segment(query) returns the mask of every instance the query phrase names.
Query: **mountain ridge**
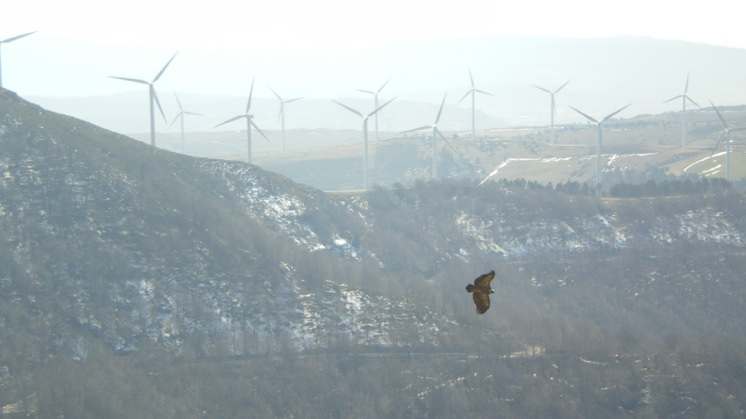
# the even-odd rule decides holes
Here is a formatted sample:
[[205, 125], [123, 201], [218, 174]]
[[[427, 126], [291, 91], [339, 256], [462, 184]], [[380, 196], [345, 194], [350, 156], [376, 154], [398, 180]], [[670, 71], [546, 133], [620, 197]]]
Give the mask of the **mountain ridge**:
[[[235, 417], [241, 405], [265, 415], [289, 415], [287, 406], [302, 406], [310, 416], [325, 416], [313, 397], [335, 398], [336, 384], [329, 391], [308, 384], [333, 377], [362, 406], [374, 409], [364, 396], [380, 382], [392, 385], [374, 400], [393, 400], [376, 408], [399, 414], [438, 412], [438, 397], [502, 392], [524, 400], [533, 381], [554, 397], [569, 393], [576, 404], [584, 397], [574, 387], [590, 390], [598, 399], [584, 401], [582, 406], [641, 412], [651, 405], [671, 415], [679, 405], [664, 390], [676, 380], [648, 374], [641, 364], [671, 367], [681, 364], [654, 353], [696, 347], [696, 362], [726, 353], [725, 359], [741, 359], [722, 343], [746, 334], [746, 292], [743, 286], [746, 240], [745, 195], [723, 183], [703, 180], [687, 193], [663, 199], [598, 198], [568, 184], [566, 191], [528, 181], [500, 181], [481, 186], [456, 180], [417, 182], [411, 187], [377, 188], [357, 193], [328, 194], [245, 163], [189, 157], [153, 148], [70, 117], [51, 113], [0, 89], [0, 339], [1, 408], [16, 403], [67, 416], [126, 415], [114, 391], [148, 402], [130, 408], [147, 416], [177, 416], [183, 410]], [[492, 268], [497, 272], [491, 310], [477, 317], [464, 284]], [[389, 361], [351, 357], [303, 358], [306, 354], [403, 353]], [[490, 407], [526, 414], [530, 409], [499, 397], [486, 399]], [[713, 392], [686, 388], [704, 409]], [[703, 369], [680, 367], [672, 377], [694, 379]], [[598, 379], [595, 365], [581, 360], [608, 363], [612, 376]], [[466, 354], [433, 359], [407, 355], [413, 353]], [[741, 378], [723, 385], [741, 398]], [[96, 370], [127, 378], [107, 382]], [[275, 400], [285, 390], [302, 397]], [[650, 402], [645, 395], [646, 385], [657, 389]], [[572, 374], [567, 371], [584, 371], [585, 381]], [[708, 375], [721, 365], [707, 364]], [[472, 406], [471, 416], [486, 412]], [[101, 406], [89, 400], [98, 393]], [[77, 376], [76, 385], [62, 385]], [[312, 386], [316, 396], [305, 396]]]
[[[746, 64], [746, 50], [680, 41], [633, 37], [592, 38], [588, 39], [515, 36], [487, 36], [459, 39], [413, 39], [385, 42], [365, 47], [360, 52], [366, 59], [309, 62], [307, 57], [277, 61], [273, 56], [249, 64], [238, 59], [247, 53], [242, 49], [226, 51], [183, 50], [159, 83], [160, 98], [170, 122], [179, 109], [169, 91], [178, 91], [186, 110], [206, 115], [187, 120], [187, 131], [206, 131], [245, 108], [250, 81], [246, 74], [257, 75], [253, 111], [262, 130], [279, 129], [279, 104], [267, 86], [289, 97], [307, 97], [287, 107], [287, 129], [309, 128], [360, 129], [359, 120], [327, 99], [334, 98], [363, 111], [373, 106], [368, 94], [355, 93], [355, 89], [375, 90], [388, 79], [392, 80], [381, 93], [386, 98], [398, 97], [391, 108], [382, 112], [381, 128], [397, 132], [432, 122], [443, 94], [448, 93], [447, 109], [443, 114], [441, 129], [470, 130], [469, 102], [456, 103], [469, 88], [468, 67], [473, 73], [477, 87], [496, 96], [483, 96], [477, 100], [478, 127], [491, 128], [549, 124], [549, 97], [531, 85], [555, 88], [572, 79], [557, 97], [557, 124], [584, 122], [567, 104], [592, 114], [604, 114], [631, 102], [635, 105], [628, 112], [636, 115], [680, 110], [676, 103], [662, 103], [682, 93], [689, 72], [691, 76], [688, 94], [702, 106], [711, 98], [717, 105], [735, 105], [744, 103], [738, 93], [745, 88], [737, 70]], [[74, 115], [122, 133], [147, 132], [147, 91], [131, 90], [106, 99], [100, 92], [122, 92], [126, 85], [106, 77], [113, 74], [142, 74], [144, 64], [130, 59], [132, 51], [115, 48], [97, 52], [96, 59], [82, 63], [51, 60], [40, 38], [29, 38], [24, 48], [30, 48], [27, 68], [20, 67], [16, 90], [52, 110]], [[44, 73], [51, 63], [69, 68], [57, 72], [68, 76], [62, 80]], [[158, 48], [141, 54], [159, 61], [174, 53]], [[221, 85], [203, 79], [208, 74], [221, 74]], [[158, 131], [167, 131], [167, 122], [157, 121]], [[232, 72], [216, 66], [231, 62]], [[90, 96], [64, 101], [61, 96]], [[65, 50], [65, 42], [59, 42], [58, 50]], [[80, 86], [73, 94], [68, 86]], [[624, 89], [617, 88], [624, 79]]]

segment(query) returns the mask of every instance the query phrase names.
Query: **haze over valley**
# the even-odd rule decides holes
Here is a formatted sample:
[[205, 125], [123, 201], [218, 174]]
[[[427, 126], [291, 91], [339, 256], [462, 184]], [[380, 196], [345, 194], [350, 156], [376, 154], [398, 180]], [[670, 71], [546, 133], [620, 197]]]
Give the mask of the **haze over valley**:
[[[448, 26], [435, 6], [415, 25], [412, 3], [397, 4], [402, 16], [372, 7], [367, 19], [353, 19], [347, 2], [339, 20], [324, 2], [289, 8], [282, 22], [266, 13], [281, 6], [258, 4], [251, 24], [200, 7], [200, 31], [172, 22], [160, 41], [151, 38], [155, 25], [131, 25], [131, 7], [80, 22], [66, 10], [38, 31], [3, 35], [0, 98], [0, 417], [89, 418], [315, 417], [568, 417], [742, 417], [746, 409], [746, 286], [746, 130], [743, 72], [746, 50], [730, 45], [635, 36], [615, 36], [564, 14], [563, 27], [596, 28], [595, 36], [528, 36], [511, 22], [525, 6], [463, 5], [481, 13], [464, 26], [462, 8], [449, 9]], [[466, 285], [494, 269], [489, 310], [477, 312]], [[662, 13], [652, 4], [599, 14], [608, 27]], [[410, 26], [421, 36], [363, 37], [373, 17], [396, 22], [394, 33]], [[163, 17], [160, 2], [142, 16], [146, 23]], [[99, 39], [79, 36], [82, 28], [99, 27]], [[517, 33], [500, 35], [488, 29], [498, 22]], [[686, 11], [668, 7], [671, 19]]]
[[[746, 50], [642, 37], [620, 37], [589, 39], [513, 36], [488, 36], [458, 39], [422, 39], [361, 45], [355, 55], [344, 56], [345, 49], [331, 49], [345, 58], [309, 60], [296, 50], [273, 58], [238, 49], [220, 50], [105, 47], [38, 33], [6, 46], [5, 86], [50, 109], [89, 120], [108, 129], [129, 134], [147, 132], [147, 90], [109, 77], [116, 76], [151, 79], [176, 51], [179, 55], [155, 85], [169, 123], [179, 110], [172, 92], [178, 92], [185, 109], [205, 116], [188, 118], [187, 131], [213, 131], [212, 127], [245, 107], [252, 79], [256, 77], [253, 112], [262, 129], [279, 129], [279, 103], [270, 88], [285, 98], [304, 98], [287, 106], [287, 129], [361, 129], [358, 123], [328, 99], [334, 99], [364, 110], [372, 110], [372, 96], [357, 89], [376, 91], [388, 81], [380, 93], [381, 101], [397, 98], [381, 116], [380, 129], [398, 132], [429, 122], [432, 117], [426, 109], [438, 106], [444, 94], [449, 94], [441, 128], [449, 131], [470, 129], [470, 100], [459, 101], [470, 88], [469, 69], [477, 88], [492, 94], [478, 96], [479, 126], [484, 129], [549, 125], [549, 96], [531, 85], [553, 89], [571, 81], [557, 96], [557, 124], [586, 122], [567, 105], [603, 115], [628, 103], [633, 104], [626, 116], [680, 111], [680, 106], [663, 102], [681, 93], [690, 74], [689, 96], [705, 108], [710, 100], [723, 107], [743, 104], [739, 93], [746, 88], [739, 69], [746, 65]], [[159, 118], [158, 131], [178, 132], [178, 126], [169, 127]], [[67, 55], [79, 56], [81, 60], [64, 60]]]

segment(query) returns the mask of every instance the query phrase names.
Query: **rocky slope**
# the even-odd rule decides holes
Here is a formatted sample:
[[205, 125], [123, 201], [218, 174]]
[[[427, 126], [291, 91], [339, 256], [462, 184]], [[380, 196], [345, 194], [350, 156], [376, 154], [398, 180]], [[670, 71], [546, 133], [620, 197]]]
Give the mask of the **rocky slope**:
[[[0, 214], [2, 311], [16, 313], [34, 327], [21, 332], [15, 324], [6, 324], [8, 334], [25, 333], [44, 351], [73, 351], [77, 357], [85, 356], [85, 340], [100, 339], [117, 352], [132, 352], [146, 344], [179, 352], [196, 333], [205, 338], [189, 348], [205, 354], [249, 354], [273, 349], [282, 336], [296, 349], [324, 347], [340, 339], [365, 344], [395, 345], [436, 341], [436, 331], [451, 324], [448, 319], [412, 305], [400, 297], [389, 298], [352, 289], [333, 269], [328, 277], [304, 273], [296, 264], [307, 260], [305, 268], [320, 269], [353, 258], [355, 250], [336, 232], [331, 220], [311, 226], [305, 218], [312, 212], [326, 212], [325, 205], [335, 206], [318, 191], [296, 185], [283, 178], [245, 164], [194, 159], [152, 149], [140, 143], [63, 116], [51, 114], [3, 90], [0, 100]], [[416, 323], [417, 336], [393, 331], [408, 328]]]
[[[279, 353], [346, 353], [360, 350], [484, 354], [510, 359], [510, 353], [534, 356], [548, 353], [606, 357], [623, 352], [647, 351], [687, 339], [718, 341], [746, 335], [746, 296], [742, 273], [746, 268], [746, 205], [740, 192], [708, 186], [696, 193], [660, 198], [610, 199], [557, 191], [526, 182], [497, 182], [476, 186], [476, 182], [419, 182], [413, 188], [375, 189], [364, 193], [326, 194], [247, 164], [187, 157], [155, 149], [83, 122], [46, 111], [5, 90], [0, 91], [0, 369], [3, 406], [29, 396], [29, 373], [54, 360], [88, 360], [94, 353], [129, 354], [139, 362], [157, 354], [180, 360], [239, 358]], [[492, 310], [478, 317], [463, 287], [469, 280], [493, 268], [498, 272]]]

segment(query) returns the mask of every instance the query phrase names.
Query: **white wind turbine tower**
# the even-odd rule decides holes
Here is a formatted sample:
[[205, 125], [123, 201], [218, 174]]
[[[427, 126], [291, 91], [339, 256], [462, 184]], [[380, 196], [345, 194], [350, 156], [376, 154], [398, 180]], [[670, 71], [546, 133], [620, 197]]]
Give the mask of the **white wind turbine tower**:
[[554, 145], [556, 138], [555, 132], [554, 119], [556, 112], [555, 98], [555, 94], [557, 93], [571, 81], [567, 81], [567, 82], [555, 90], [553, 91], [536, 85], [532, 85], [536, 88], [546, 92], [550, 95], [551, 99], [550, 111], [551, 131], [551, 144]]
[[221, 123], [212, 128], [216, 128], [220, 126], [242, 118], [246, 118], [247, 128], [247, 134], [248, 156], [247, 160], [250, 164], [252, 161], [252, 127], [256, 129], [267, 141], [271, 141], [269, 139], [253, 121], [253, 115], [249, 113], [250, 111], [252, 96], [253, 95], [254, 79], [252, 79], [252, 82], [245, 113], [241, 115], [236, 116]]
[[[9, 38], [2, 40], [0, 40], [0, 46], [1, 48], [2, 44], [9, 43], [14, 41], [32, 34], [36, 32], [37, 31], [32, 31], [34, 32], [31, 32]], [[2, 88], [2, 72], [1, 59], [0, 62], [0, 88]]]
[[113, 76], [109, 76], [112, 78], [123, 80], [136, 83], [148, 85], [149, 89], [149, 100], [150, 122], [151, 146], [156, 147], [155, 132], [155, 116], [154, 103], [157, 105], [165, 122], [166, 118], [157, 96], [154, 85], [159, 79], [165, 71], [176, 55], [176, 52], [172, 57], [150, 83], [144, 80]]
[[368, 184], [368, 173], [367, 175], [368, 167], [368, 127], [367, 123], [369, 118], [375, 114], [381, 109], [393, 101], [395, 98], [386, 102], [382, 105], [376, 108], [371, 112], [365, 115], [358, 111], [350, 107], [339, 102], [333, 100], [333, 102], [347, 109], [353, 113], [361, 117], [363, 122], [364, 145], [363, 178], [363, 188], [367, 190]]
[[182, 148], [183, 153], [185, 149], [184, 140], [185, 137], [184, 132], [184, 115], [191, 115], [202, 116], [202, 114], [186, 111], [185, 112], [180, 101], [177, 94], [174, 91], [174, 96], [178, 105], [179, 109], [179, 113], [175, 117], [169, 125], [170, 127], [178, 119], [180, 119], [181, 142]]
[[302, 97], [286, 100], [284, 100], [271, 88], [269, 88], [272, 92], [278, 99], [280, 102], [280, 109], [278, 119], [281, 119], [282, 146], [282, 151], [284, 152], [286, 151], [285, 134], [285, 118], [284, 105], [298, 100], [302, 99]]
[[[725, 138], [726, 150], [726, 166], [725, 170], [726, 172], [725, 177], [726, 181], [730, 181], [730, 133], [733, 131], [737, 131], [746, 130], [746, 127], [730, 127], [714, 104], [710, 101], [711, 104], [721, 122], [723, 126], [726, 139]], [[715, 149], [719, 146], [721, 136], [716, 144]]]
[[684, 148], [687, 146], [687, 142], [686, 117], [686, 108], [687, 100], [698, 107], [701, 108], [696, 102], [687, 95], [689, 80], [689, 74], [687, 73], [685, 88], [683, 94], [676, 96], [664, 102], [667, 103], [675, 100], [681, 98], [682, 100], [681, 128], [682, 130], [682, 142], [681, 147]]
[[[389, 78], [378, 90], [374, 91], [360, 89], [356, 89], [361, 92], [366, 93], [373, 95], [374, 99], [374, 109], [377, 109], [379, 106], [379, 99], [378, 95], [388, 83], [390, 80]], [[380, 140], [379, 133], [378, 134], [379, 129], [378, 118], [378, 113], [375, 116], [375, 136], [376, 140]]]
[[472, 98], [472, 140], [475, 140], [475, 97], [476, 93], [480, 93], [488, 95], [493, 96], [492, 94], [475, 88], [474, 80], [471, 71], [469, 67], [469, 74], [471, 85], [471, 89], [456, 103], [460, 103], [464, 99], [471, 94]]
[[435, 122], [431, 125], [427, 125], [423, 126], [413, 129], [401, 132], [404, 133], [408, 133], [417, 131], [425, 129], [432, 129], [431, 147], [432, 151], [432, 156], [431, 175], [433, 179], [437, 178], [437, 143], [436, 145], [437, 136], [440, 136], [446, 143], [447, 141], [446, 139], [437, 127], [437, 125], [441, 116], [443, 108], [446, 98], [447, 94], [445, 94], [436, 117]]
[[599, 121], [583, 112], [571, 106], [570, 107], [593, 123], [597, 126], [596, 155], [595, 175], [596, 185], [596, 193], [600, 193], [600, 159], [602, 139], [602, 125], [608, 120], [631, 105], [630, 103], [606, 116]]

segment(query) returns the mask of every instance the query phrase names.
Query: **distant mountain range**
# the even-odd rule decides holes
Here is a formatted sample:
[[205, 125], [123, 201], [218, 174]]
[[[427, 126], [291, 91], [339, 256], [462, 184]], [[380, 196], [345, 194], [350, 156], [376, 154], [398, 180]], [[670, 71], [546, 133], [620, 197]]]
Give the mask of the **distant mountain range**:
[[[691, 75], [688, 94], [703, 107], [711, 100], [720, 105], [743, 105], [746, 84], [739, 70], [746, 67], [746, 50], [676, 41], [631, 37], [584, 39], [540, 37], [488, 36], [474, 38], [405, 40], [362, 47], [350, 60], [292, 62], [292, 56], [274, 60], [268, 57], [252, 63], [241, 76], [222, 68], [220, 82], [200, 83], [198, 78], [210, 78], [214, 71], [208, 67], [233, 59], [236, 70], [247, 65], [236, 59], [248, 51], [182, 51], [157, 86], [169, 121], [179, 112], [171, 91], [178, 91], [185, 108], [205, 116], [189, 118], [186, 126], [188, 131], [209, 131], [215, 124], [244, 111], [251, 77], [257, 77], [252, 110], [262, 129], [279, 129], [279, 103], [268, 87], [285, 96], [306, 98], [288, 105], [286, 126], [290, 129], [360, 129], [360, 118], [331, 103], [329, 99], [340, 100], [363, 111], [372, 111], [372, 97], [355, 89], [375, 90], [390, 78], [380, 97], [398, 99], [380, 115], [380, 129], [395, 132], [431, 123], [443, 94], [448, 93], [441, 129], [453, 131], [470, 129], [470, 100], [460, 100], [470, 87], [468, 69], [472, 70], [477, 87], [495, 96], [481, 95], [477, 101], [479, 128], [549, 124], [549, 96], [532, 84], [553, 90], [569, 80], [570, 84], [557, 95], [557, 124], [585, 121], [567, 106], [572, 105], [594, 115], [603, 115], [626, 104], [633, 103], [625, 116], [680, 110], [679, 103], [662, 103], [684, 91], [687, 74]], [[133, 64], [130, 50], [88, 48], [96, 52], [96, 59], [57, 63], [60, 67], [52, 78], [29, 80], [29, 89], [37, 93], [44, 85], [64, 76], [64, 94], [59, 87], [50, 85], [48, 94], [23, 95], [47, 108], [88, 120], [119, 133], [139, 133], [148, 131], [146, 89], [106, 95], [90, 93], [93, 86], [100, 86], [101, 92], [132, 87], [106, 76], [126, 73], [143, 74], [147, 63]], [[43, 66], [44, 46], [31, 43], [34, 54], [31, 65]], [[177, 131], [160, 120], [158, 131]], [[157, 57], [154, 50], [140, 56]], [[91, 66], [76, 71], [70, 66]], [[65, 48], [61, 39], [56, 47]], [[78, 46], [83, 57], [85, 46]]]

